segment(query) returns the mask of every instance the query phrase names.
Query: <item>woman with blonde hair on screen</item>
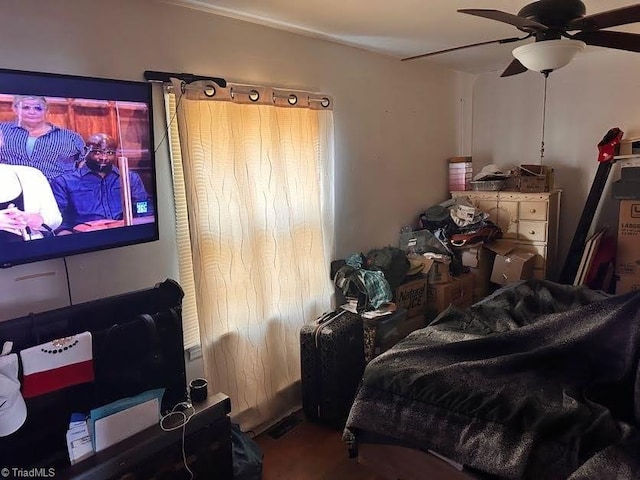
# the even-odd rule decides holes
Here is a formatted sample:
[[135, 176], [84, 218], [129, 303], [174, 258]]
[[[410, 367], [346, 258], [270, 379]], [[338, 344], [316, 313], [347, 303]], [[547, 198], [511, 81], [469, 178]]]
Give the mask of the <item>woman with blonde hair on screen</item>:
[[39, 169], [49, 181], [61, 174], [75, 170], [84, 152], [85, 147], [83, 138], [77, 132], [57, 126], [47, 120], [48, 105], [45, 97], [34, 95], [16, 95], [13, 100], [12, 109], [15, 116], [15, 121], [0, 122], [0, 133], [4, 140], [0, 145], [0, 163], [28, 166]]

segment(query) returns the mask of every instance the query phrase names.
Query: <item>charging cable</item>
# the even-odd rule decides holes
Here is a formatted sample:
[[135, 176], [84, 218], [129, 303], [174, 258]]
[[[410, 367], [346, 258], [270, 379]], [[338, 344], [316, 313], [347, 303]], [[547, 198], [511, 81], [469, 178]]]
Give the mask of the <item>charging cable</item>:
[[[182, 432], [181, 447], [184, 466], [190, 476], [190, 480], [193, 480], [194, 475], [187, 463], [185, 448], [185, 435], [186, 425], [195, 414], [195, 410], [192, 404], [188, 402], [180, 402], [173, 407], [171, 411], [161, 417], [160, 422], [160, 427], [163, 431], [168, 432], [182, 428]], [[169, 427], [165, 425], [165, 420], [174, 418], [177, 414], [179, 416], [178, 423]]]

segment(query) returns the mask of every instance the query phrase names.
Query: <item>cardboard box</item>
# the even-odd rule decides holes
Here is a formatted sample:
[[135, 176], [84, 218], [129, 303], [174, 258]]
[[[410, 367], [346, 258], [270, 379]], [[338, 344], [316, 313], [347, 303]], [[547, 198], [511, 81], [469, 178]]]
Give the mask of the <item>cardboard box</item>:
[[496, 253], [484, 247], [482, 243], [474, 246], [460, 248], [461, 254], [462, 264], [470, 268], [470, 273], [474, 279], [473, 302], [477, 302], [489, 294], [489, 286], [495, 255]]
[[626, 276], [631, 276], [640, 277], [640, 201], [628, 200], [621, 200], [619, 206], [619, 216], [617, 240], [616, 269], [616, 274], [621, 277]]
[[640, 181], [640, 167], [636, 166], [623, 166], [620, 170], [620, 177], [622, 181]]
[[520, 167], [522, 172], [526, 174], [532, 173], [535, 175], [543, 176], [545, 179], [545, 191], [551, 191], [554, 187], [555, 177], [555, 173], [553, 168], [549, 166], [544, 165], [526, 164], [522, 164]]
[[518, 245], [508, 241], [498, 240], [485, 247], [496, 253], [491, 274], [490, 281], [503, 286], [522, 280], [532, 278], [536, 260], [537, 254], [530, 252], [518, 249]]
[[615, 292], [618, 295], [634, 291], [640, 290], [640, 276], [628, 275], [623, 275], [618, 278], [616, 283], [616, 287]]
[[428, 313], [431, 318], [446, 309], [451, 304], [464, 308], [471, 305], [473, 298], [473, 277], [469, 272], [458, 277], [453, 277], [451, 281], [446, 283], [431, 285], [428, 286]]
[[627, 139], [623, 139], [620, 144], [619, 149], [618, 155], [624, 156], [625, 155], [632, 155], [640, 153], [640, 139], [636, 138], [629, 138]]
[[546, 179], [541, 176], [524, 176], [516, 175], [508, 178], [504, 189], [508, 191], [517, 191], [525, 193], [537, 193], [546, 191]]
[[[611, 192], [612, 198], [616, 200], [640, 200], [640, 180], [621, 179], [612, 183]], [[630, 168], [622, 170], [631, 170]]]
[[548, 191], [547, 190], [545, 177], [529, 176], [519, 176], [521, 177], [516, 177], [518, 181], [518, 191], [525, 193], [535, 193]]
[[442, 262], [434, 260], [427, 274], [427, 279], [429, 284], [436, 284], [449, 282], [451, 280], [450, 271], [450, 262]]
[[464, 163], [472, 163], [472, 157], [470, 156], [458, 156], [456, 157], [451, 157], [447, 160], [449, 164]]
[[548, 166], [536, 165], [526, 165], [522, 164], [517, 174], [506, 180], [505, 190], [516, 191], [527, 193], [536, 193], [549, 191], [553, 188], [554, 182], [554, 170]]
[[423, 277], [406, 283], [399, 286], [395, 291], [394, 300], [398, 307], [406, 309], [408, 317], [412, 317], [420, 314], [424, 314], [427, 308], [427, 278]]
[[470, 190], [470, 182], [472, 179], [472, 161], [471, 157], [453, 157], [448, 159], [449, 167], [449, 191], [463, 191]]

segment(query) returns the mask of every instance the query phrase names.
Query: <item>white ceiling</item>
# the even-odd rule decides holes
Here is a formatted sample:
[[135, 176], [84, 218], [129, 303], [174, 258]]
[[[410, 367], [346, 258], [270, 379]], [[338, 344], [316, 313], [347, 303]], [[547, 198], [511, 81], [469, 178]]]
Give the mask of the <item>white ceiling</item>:
[[[512, 26], [491, 20], [459, 13], [460, 8], [479, 8], [496, 9], [515, 14], [531, 0], [520, 0], [321, 0], [163, 0], [171, 3], [285, 30], [325, 39], [379, 53], [401, 58], [463, 45], [509, 37], [524, 36], [522, 32]], [[487, 45], [413, 61], [438, 63], [445, 66], [470, 73], [479, 73], [503, 69], [512, 61], [511, 50], [522, 43]], [[588, 15], [629, 5], [631, 0], [584, 0]], [[616, 29], [640, 34], [640, 23]], [[590, 47], [586, 50], [603, 50], [596, 47]]]

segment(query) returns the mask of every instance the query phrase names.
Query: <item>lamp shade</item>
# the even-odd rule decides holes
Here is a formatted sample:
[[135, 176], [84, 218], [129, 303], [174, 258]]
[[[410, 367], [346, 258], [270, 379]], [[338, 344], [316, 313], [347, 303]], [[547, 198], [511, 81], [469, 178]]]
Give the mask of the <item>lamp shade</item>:
[[558, 69], [568, 64], [578, 52], [584, 49], [586, 45], [584, 42], [577, 40], [545, 40], [528, 44], [518, 47], [513, 50], [513, 56], [529, 70], [540, 72], [545, 72]]

